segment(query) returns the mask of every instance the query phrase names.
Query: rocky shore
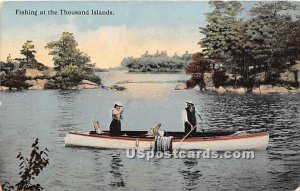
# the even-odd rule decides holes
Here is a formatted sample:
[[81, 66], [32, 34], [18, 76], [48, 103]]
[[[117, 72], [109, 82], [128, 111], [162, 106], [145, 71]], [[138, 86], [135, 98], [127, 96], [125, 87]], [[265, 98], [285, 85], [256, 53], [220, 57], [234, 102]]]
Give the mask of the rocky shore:
[[[270, 85], [261, 85], [261, 86], [253, 88], [251, 92], [250, 90], [250, 93], [257, 94], [281, 94], [296, 93], [300, 93], [300, 89], [299, 89], [292, 87], [287, 88], [287, 87], [274, 86]], [[221, 86], [218, 88], [214, 88], [216, 87], [208, 86], [210, 87], [206, 87], [206, 91], [213, 92], [215, 92], [219, 94], [232, 93], [239, 94], [243, 94], [247, 93], [247, 89], [243, 87], [235, 88], [232, 86], [224, 86], [226, 87]], [[187, 86], [184, 84], [180, 84], [175, 87], [175, 90], [188, 90]], [[196, 90], [200, 91], [200, 89], [197, 85], [196, 87], [191, 89]]]
[[[26, 80], [25, 83], [29, 86], [28, 89], [29, 90], [44, 90], [48, 88], [45, 88], [45, 84], [50, 81], [54, 81], [53, 80], [43, 79], [37, 79], [35, 80]], [[99, 86], [98, 84], [91, 82], [87, 80], [82, 80], [79, 85], [72, 87], [71, 87], [68, 89], [74, 90], [91, 89], [99, 89], [103, 86]], [[0, 86], [0, 91], [9, 91], [9, 88], [5, 86]], [[15, 90], [17, 89], [13, 89], [11, 90]]]
[[[300, 87], [297, 88], [288, 86], [280, 85], [269, 85], [271, 84], [264, 85], [260, 85], [254, 86], [250, 91], [246, 89], [248, 88], [243, 87], [223, 86], [221, 86], [217, 88], [215, 88], [213, 83], [212, 74], [210, 73], [204, 73], [204, 81], [206, 85], [206, 91], [215, 92], [219, 94], [230, 93], [240, 94], [244, 94], [248, 92], [250, 93], [257, 94], [278, 94], [299, 93], [300, 91]], [[286, 71], [280, 74], [280, 80], [287, 83], [294, 82], [296, 78], [295, 75], [298, 75], [297, 80], [298, 78], [298, 83], [300, 83], [300, 63], [298, 63], [291, 68], [291, 71]], [[265, 74], [263, 73], [259, 73], [252, 76], [251, 76], [256, 84], [261, 84], [264, 82], [265, 78]], [[197, 86], [193, 88], [188, 88], [186, 84], [187, 83], [183, 83], [178, 85], [173, 89], [178, 90], [184, 90], [191, 89], [200, 90], [199, 86]], [[233, 80], [234, 80], [234, 76], [231, 74], [227, 74], [229, 78], [228, 77], [228, 81]], [[235, 76], [238, 80], [241, 76]]]
[[[211, 73], [204, 73], [204, 79], [206, 86], [206, 91], [213, 92], [220, 94], [230, 93], [239, 94], [251, 93], [256, 94], [279, 94], [298, 93], [300, 92], [299, 88], [291, 87], [287, 86], [273, 85], [266, 85], [254, 86], [249, 92], [246, 87], [223, 86], [216, 88], [214, 86]], [[25, 74], [26, 79], [24, 83], [28, 86], [27, 90], [41, 90], [48, 89], [47, 84], [51, 83], [55, 83], [55, 79], [56, 71], [50, 69], [42, 71], [34, 69], [26, 69]], [[127, 88], [119, 85], [129, 83], [138, 83], [131, 80], [122, 81], [118, 82], [110, 87], [99, 85], [95, 83], [88, 80], [82, 80], [78, 85], [68, 88], [72, 90], [95, 89], [101, 89], [122, 91]], [[170, 83], [181, 83], [176, 86], [174, 90], [183, 90], [192, 89], [200, 91], [199, 85], [193, 88], [188, 88], [184, 81], [167, 81]], [[4, 86], [0, 86], [0, 91], [4, 91], [17, 90], [16, 88], [11, 88]], [[286, 72], [282, 75], [282, 79], [289, 80], [295, 76], [288, 77], [292, 75]], [[257, 81], [262, 81], [265, 74], [260, 74], [253, 77]], [[147, 82], [156, 83], [162, 83], [161, 81], [142, 81], [143, 83]], [[229, 80], [233, 80], [233, 76], [229, 74]]]
[[[217, 86], [215, 87], [213, 78], [213, 74], [210, 72], [205, 72], [203, 75], [203, 81], [202, 81], [205, 86], [206, 91], [216, 92], [220, 94], [229, 93], [244, 94], [248, 92], [255, 94], [277, 94], [300, 93], [300, 61], [295, 61], [295, 64], [280, 73], [276, 80], [273, 80], [273, 85], [269, 84], [266, 84], [266, 73], [264, 72], [257, 73], [249, 76], [249, 79], [251, 79], [251, 84], [252, 88], [243, 87], [242, 83], [236, 83], [243, 77], [239, 75], [234, 75], [229, 73], [225, 73], [228, 79], [224, 81], [221, 86]], [[194, 89], [199, 90], [200, 83], [194, 80], [192, 84], [188, 83], [191, 79], [182, 84], [178, 84], [175, 88], [175, 90], [179, 90]]]
[[[54, 78], [57, 72], [51, 69], [50, 69], [43, 71], [38, 70], [34, 69], [26, 69], [25, 73], [25, 77], [28, 79], [23, 82], [28, 86], [27, 90], [42, 90], [49, 89], [46, 84], [50, 83], [54, 84], [55, 82]], [[124, 91], [126, 88], [122, 86], [118, 85], [114, 85], [110, 87], [105, 86], [103, 85], [99, 85], [96, 83], [92, 82], [88, 80], [83, 80], [76, 86], [71, 87], [67, 88], [70, 90], [74, 90], [95, 89], [100, 89], [111, 90]], [[17, 91], [17, 88], [11, 88], [4, 86], [0, 86], [0, 92], [7, 91]]]
[[[53, 78], [56, 74], [57, 72], [51, 69], [46, 70], [42, 71], [34, 69], [26, 69], [25, 73], [25, 77], [27, 78], [24, 83], [28, 86], [28, 90], [42, 90], [47, 89], [47, 83], [51, 82], [55, 84], [55, 80]], [[101, 88], [101, 85], [99, 85], [93, 82], [87, 80], [83, 80], [76, 86], [68, 88], [71, 89], [75, 90], [90, 89], [97, 89]], [[0, 91], [8, 91], [10, 90], [9, 87], [4, 86], [0, 86]], [[11, 90], [17, 90], [16, 88], [12, 88]]]

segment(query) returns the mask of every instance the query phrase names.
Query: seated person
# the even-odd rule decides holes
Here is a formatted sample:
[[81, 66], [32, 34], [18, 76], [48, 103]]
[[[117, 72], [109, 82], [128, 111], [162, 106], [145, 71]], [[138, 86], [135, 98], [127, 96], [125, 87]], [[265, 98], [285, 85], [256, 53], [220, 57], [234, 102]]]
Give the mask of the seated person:
[[152, 131], [153, 133], [154, 138], [156, 136], [160, 136], [159, 132], [160, 126], [161, 128], [161, 123], [157, 123], [159, 124], [154, 128], [153, 129]]
[[153, 128], [148, 131], [147, 135], [152, 137], [153, 135], [153, 137], [157, 136], [161, 136], [159, 132], [160, 126], [161, 128], [161, 123], [157, 123], [159, 124], [157, 126]]
[[98, 121], [94, 121], [93, 124], [93, 126], [95, 130], [96, 134], [102, 134], [102, 130], [100, 125]]

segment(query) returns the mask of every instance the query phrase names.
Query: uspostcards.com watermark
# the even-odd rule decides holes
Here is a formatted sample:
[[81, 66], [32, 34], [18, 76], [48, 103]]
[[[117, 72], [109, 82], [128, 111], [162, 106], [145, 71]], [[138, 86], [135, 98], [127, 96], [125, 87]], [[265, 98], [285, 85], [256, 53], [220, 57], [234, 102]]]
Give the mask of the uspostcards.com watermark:
[[163, 151], [144, 150], [132, 149], [127, 149], [126, 152], [126, 157], [130, 159], [138, 158], [139, 159], [147, 159], [145, 160], [149, 161], [152, 159], [168, 159], [172, 158], [179, 159], [255, 159], [255, 152], [253, 151], [222, 151], [222, 152], [206, 150], [188, 151], [183, 150]]

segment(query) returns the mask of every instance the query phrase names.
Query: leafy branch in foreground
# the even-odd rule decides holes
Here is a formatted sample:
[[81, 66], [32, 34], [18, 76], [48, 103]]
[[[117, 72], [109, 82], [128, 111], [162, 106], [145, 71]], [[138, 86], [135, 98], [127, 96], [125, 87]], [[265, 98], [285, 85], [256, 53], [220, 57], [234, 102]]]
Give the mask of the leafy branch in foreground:
[[38, 139], [36, 139], [34, 143], [32, 145], [32, 150], [30, 155], [30, 159], [24, 157], [21, 152], [17, 155], [17, 158], [21, 161], [19, 165], [20, 170], [19, 175], [21, 179], [18, 183], [13, 186], [8, 182], [5, 182], [5, 183], [1, 185], [4, 191], [11, 191], [16, 189], [18, 191], [38, 191], [43, 190], [43, 189], [40, 184], [32, 184], [31, 181], [35, 179], [41, 172], [45, 167], [49, 165], [48, 152], [49, 152], [47, 148], [44, 148], [46, 149], [40, 151], [38, 146]]

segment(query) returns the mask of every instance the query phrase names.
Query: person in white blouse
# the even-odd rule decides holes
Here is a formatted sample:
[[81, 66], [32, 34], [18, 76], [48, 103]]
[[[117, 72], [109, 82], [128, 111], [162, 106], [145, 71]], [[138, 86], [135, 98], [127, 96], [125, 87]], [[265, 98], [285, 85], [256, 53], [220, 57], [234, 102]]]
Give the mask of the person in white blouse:
[[197, 121], [196, 116], [197, 114], [199, 118], [202, 119], [200, 115], [195, 108], [193, 103], [190, 101], [188, 101], [186, 102], [187, 106], [182, 112], [182, 117], [184, 125], [184, 130], [186, 135], [187, 134], [191, 131], [190, 135], [196, 134], [197, 130]]
[[121, 134], [121, 124], [122, 114], [124, 110], [120, 108], [123, 107], [120, 103], [116, 103], [114, 106], [114, 108], [112, 110], [112, 122], [110, 124], [110, 135], [115, 136], [117, 136]]

